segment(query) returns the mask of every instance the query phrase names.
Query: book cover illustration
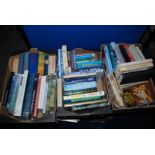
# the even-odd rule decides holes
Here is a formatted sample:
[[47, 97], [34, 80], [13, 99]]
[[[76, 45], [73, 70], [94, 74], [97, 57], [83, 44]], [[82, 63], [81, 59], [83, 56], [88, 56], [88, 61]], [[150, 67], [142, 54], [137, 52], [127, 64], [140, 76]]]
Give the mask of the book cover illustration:
[[153, 85], [151, 81], [148, 81], [137, 85], [126, 88], [123, 91], [123, 95], [124, 101], [128, 107], [137, 106], [150, 104], [154, 102], [155, 100], [155, 91]]

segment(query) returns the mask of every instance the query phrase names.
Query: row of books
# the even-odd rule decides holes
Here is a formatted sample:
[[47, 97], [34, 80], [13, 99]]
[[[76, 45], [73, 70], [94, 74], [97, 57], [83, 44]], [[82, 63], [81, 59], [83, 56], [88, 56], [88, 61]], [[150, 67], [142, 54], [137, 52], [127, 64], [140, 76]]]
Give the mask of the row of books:
[[104, 54], [104, 58], [107, 74], [111, 88], [112, 92], [110, 94], [111, 101], [116, 109], [132, 108], [145, 106], [152, 105], [155, 101], [155, 89], [154, 84], [151, 78], [151, 76], [154, 72], [153, 65], [153, 60], [151, 59], [146, 59], [143, 54], [141, 48], [141, 46], [136, 44], [127, 44], [125, 43], [117, 44], [114, 42], [109, 43], [111, 44], [106, 45], [102, 45], [102, 50]]
[[56, 101], [56, 90], [57, 84], [56, 86], [57, 81], [56, 70], [56, 55], [52, 54], [47, 54], [44, 52], [42, 52], [37, 49], [30, 49], [30, 51], [17, 55], [11, 57], [11, 73], [5, 95], [4, 100], [4, 106], [7, 108], [8, 112], [14, 116], [24, 119], [30, 119], [39, 118], [45, 115], [49, 114], [54, 113], [55, 109]]
[[39, 73], [41, 75], [49, 75], [56, 72], [56, 55], [54, 54], [48, 54], [44, 52], [38, 51], [38, 49], [36, 48], [31, 48], [30, 51], [25, 52], [18, 55], [13, 56], [12, 69], [13, 72], [16, 73], [23, 74], [25, 70], [29, 70], [29, 73]]

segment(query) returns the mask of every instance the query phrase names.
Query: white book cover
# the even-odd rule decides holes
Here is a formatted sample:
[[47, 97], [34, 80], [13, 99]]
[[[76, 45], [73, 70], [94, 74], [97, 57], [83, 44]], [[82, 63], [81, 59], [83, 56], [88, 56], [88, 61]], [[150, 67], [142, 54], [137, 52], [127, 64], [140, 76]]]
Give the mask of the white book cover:
[[21, 85], [20, 84], [19, 89], [16, 102], [14, 114], [16, 116], [21, 116], [22, 115], [22, 111], [23, 103], [25, 92], [26, 86], [28, 75], [28, 70], [26, 70], [25, 69], [24, 74], [21, 74], [22, 78]]
[[44, 97], [45, 90], [44, 92], [45, 88], [46, 76], [42, 76], [41, 79], [41, 85], [40, 89], [39, 98], [38, 109], [43, 110], [44, 106], [44, 101], [43, 103]]

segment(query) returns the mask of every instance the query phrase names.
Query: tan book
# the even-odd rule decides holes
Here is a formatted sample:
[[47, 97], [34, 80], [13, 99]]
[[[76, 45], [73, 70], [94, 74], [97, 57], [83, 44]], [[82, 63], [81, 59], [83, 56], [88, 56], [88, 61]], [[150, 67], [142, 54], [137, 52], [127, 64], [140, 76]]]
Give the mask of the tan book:
[[18, 72], [18, 67], [19, 59], [19, 55], [17, 55], [13, 57], [13, 61], [12, 70], [15, 74], [16, 73]]

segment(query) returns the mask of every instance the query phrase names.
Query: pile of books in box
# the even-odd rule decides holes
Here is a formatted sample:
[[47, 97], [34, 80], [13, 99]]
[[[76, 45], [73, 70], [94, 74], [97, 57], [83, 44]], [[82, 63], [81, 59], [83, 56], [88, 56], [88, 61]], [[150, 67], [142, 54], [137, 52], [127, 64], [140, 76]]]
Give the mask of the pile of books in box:
[[104, 60], [106, 68], [106, 71], [108, 79], [108, 89], [109, 87], [111, 93], [109, 93], [112, 104], [114, 109], [127, 109], [141, 107], [145, 107], [153, 104], [155, 100], [155, 90], [153, 82], [151, 78], [151, 74], [152, 75], [154, 71], [153, 66], [153, 60], [151, 59], [145, 59], [141, 49], [141, 46], [137, 44], [128, 44], [124, 43], [116, 44], [115, 42], [111, 42], [110, 44], [101, 46], [102, 49], [101, 49], [104, 54]]
[[29, 120], [27, 121], [36, 120], [51, 115], [55, 117], [66, 116], [86, 116], [111, 114], [116, 110], [121, 110], [145, 107], [155, 107], [155, 88], [151, 76], [154, 72], [152, 59], [145, 59], [140, 45], [136, 44], [129, 44], [123, 43], [117, 44], [113, 42], [109, 44], [103, 44], [100, 51], [94, 50], [87, 50], [80, 48], [76, 48], [72, 50], [67, 50], [67, 46], [63, 45], [54, 55], [49, 52], [42, 52], [35, 48], [30, 49], [30, 51], [20, 54], [12, 56], [9, 61], [8, 70], [4, 83], [4, 92], [2, 97], [3, 101], [3, 109], [5, 109], [9, 115], [20, 120]]
[[[85, 113], [87, 109], [92, 109], [104, 107], [108, 105], [109, 105], [109, 103], [107, 99], [107, 93], [105, 87], [104, 77], [103, 70], [102, 53], [100, 52], [90, 50], [86, 50], [78, 48], [68, 51], [66, 46], [62, 46], [62, 47], [63, 48], [58, 50], [58, 78], [59, 82], [62, 77], [62, 82], [63, 88], [59, 88], [61, 85], [58, 87], [58, 93], [62, 90], [62, 94], [63, 98], [60, 100], [58, 99], [58, 105], [62, 102], [63, 102], [63, 106], [68, 110], [74, 111], [75, 112], [84, 110]], [[58, 95], [57, 99], [59, 96], [59, 93]], [[62, 64], [60, 63], [63, 62]]]
[[30, 51], [13, 56], [10, 58], [9, 65], [10, 75], [6, 89], [5, 94], [3, 101], [3, 105], [8, 111], [8, 113], [12, 115], [21, 119], [21, 118], [25, 120], [38, 118], [48, 114], [54, 113], [55, 109], [56, 97], [56, 55], [54, 54], [48, 54], [44, 52], [42, 52], [37, 49], [30, 49]]

